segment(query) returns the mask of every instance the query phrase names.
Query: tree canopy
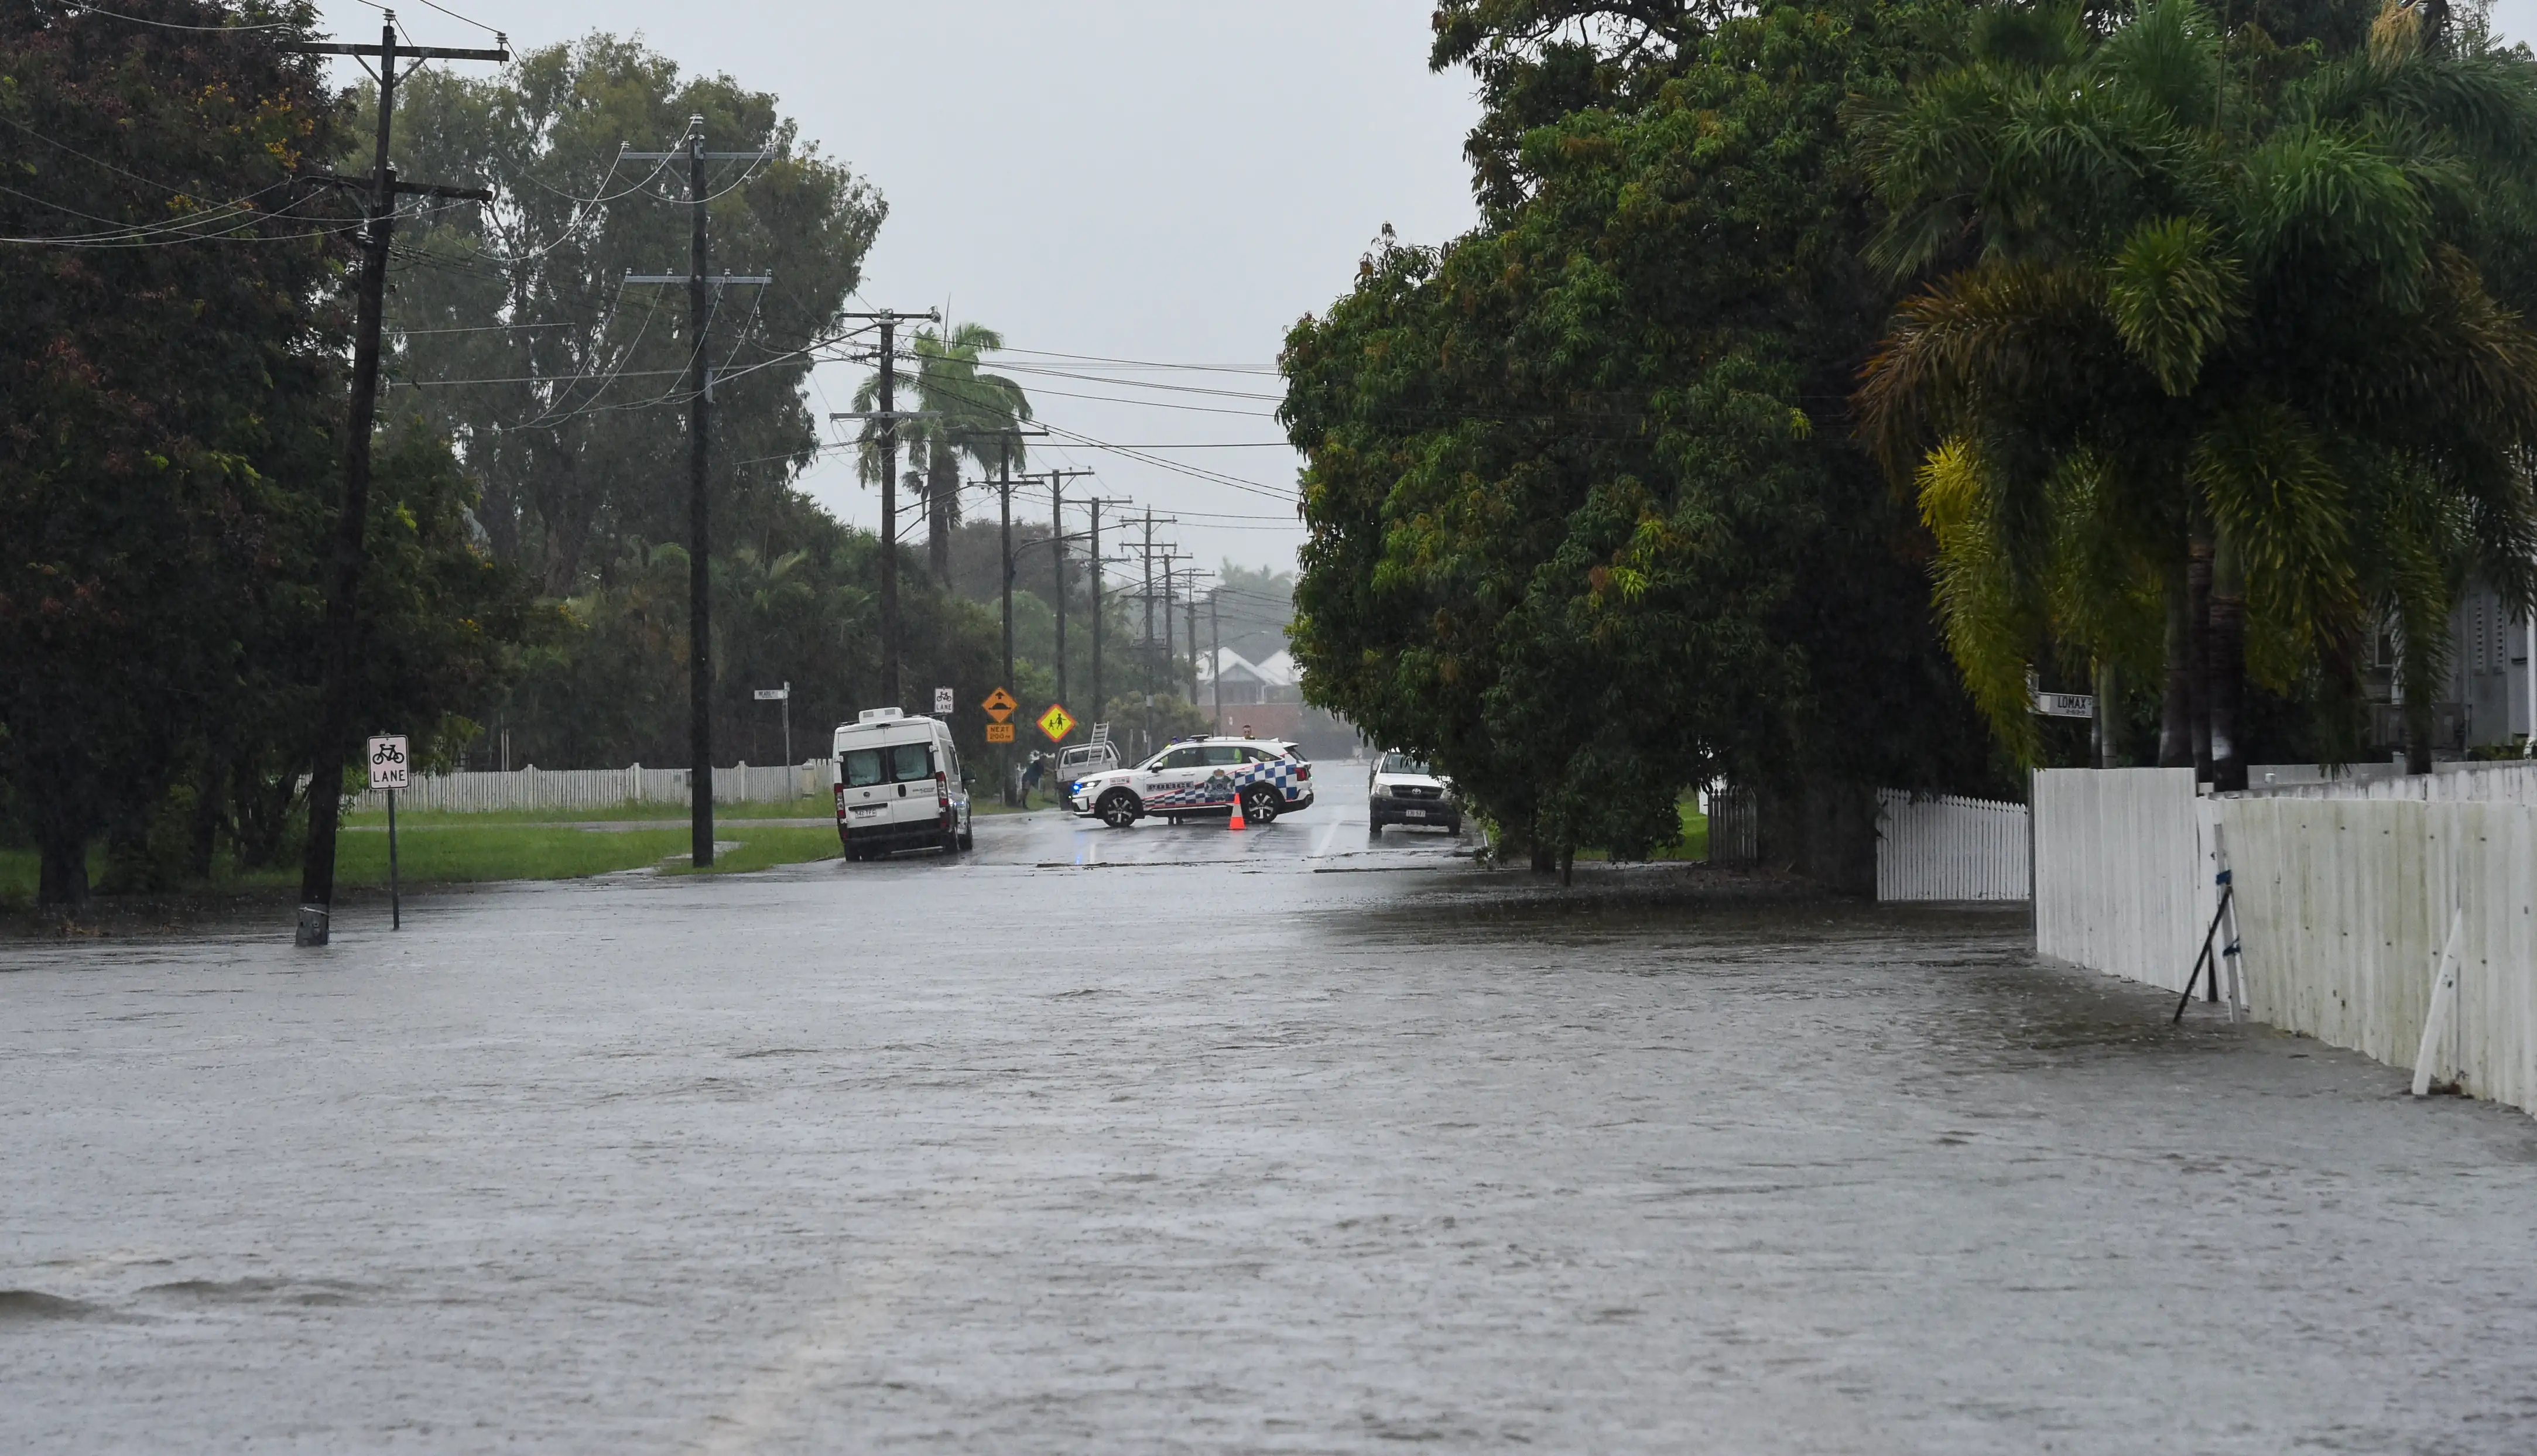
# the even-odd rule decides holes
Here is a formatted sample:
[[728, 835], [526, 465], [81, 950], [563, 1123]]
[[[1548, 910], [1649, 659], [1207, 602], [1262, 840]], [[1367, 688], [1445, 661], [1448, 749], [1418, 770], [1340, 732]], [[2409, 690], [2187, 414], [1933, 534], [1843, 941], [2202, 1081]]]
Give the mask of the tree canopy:
[[1310, 695], [1383, 740], [1437, 760], [1509, 837], [1544, 862], [1590, 845], [1637, 855], [1675, 837], [1677, 793], [1724, 773], [1799, 787], [1809, 776], [1918, 786], [1980, 784], [1991, 762], [1935, 647], [1917, 533], [1867, 458], [1848, 443], [1844, 402], [1894, 297], [1860, 256], [1875, 220], [1867, 179], [1843, 117], [1854, 96], [1891, 95], [1932, 57], [1923, 32], [1953, 12], [1947, 5], [1783, 5], [1743, 15], [1482, 2], [1440, 9], [1438, 63], [1471, 60], [1490, 107], [1470, 143], [1486, 224], [1439, 249], [1380, 241], [1347, 297], [1291, 332], [1284, 357], [1290, 436], [1305, 453], [1306, 545], [1293, 634]]

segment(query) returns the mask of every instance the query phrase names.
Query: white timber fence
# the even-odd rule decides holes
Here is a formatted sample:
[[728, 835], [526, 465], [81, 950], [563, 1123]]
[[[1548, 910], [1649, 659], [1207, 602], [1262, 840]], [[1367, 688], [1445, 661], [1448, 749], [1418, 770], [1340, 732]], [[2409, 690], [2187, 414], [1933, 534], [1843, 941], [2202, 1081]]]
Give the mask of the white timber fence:
[[2025, 804], [1950, 795], [1916, 795], [1905, 791], [1883, 790], [1878, 792], [1878, 839], [1876, 856], [1876, 898], [1881, 902], [1919, 901], [2024, 901], [2030, 894], [2030, 813]]
[[[2217, 872], [2226, 859], [2246, 1007], [2255, 1019], [2457, 1085], [2470, 1094], [2537, 1111], [2537, 775], [2518, 765], [2404, 778], [2336, 778], [2216, 797], [2197, 795], [2190, 770], [2044, 771], [2036, 785], [2036, 916], [2039, 952], [2175, 991], [2182, 991], [2218, 906]], [[2445, 952], [2455, 973], [2454, 996], [2435, 998]]]
[[[508, 772], [469, 772], [414, 777], [411, 788], [400, 792], [399, 807], [412, 811], [484, 812], [506, 810], [587, 810], [638, 803], [690, 804], [689, 770], [653, 769], [635, 765], [624, 769], [548, 770], [531, 767]], [[717, 803], [764, 803], [826, 798], [831, 761], [819, 758], [794, 767], [741, 765], [713, 770], [713, 797]], [[371, 790], [355, 797], [355, 807], [373, 810], [385, 807], [385, 792]]]
[[2040, 770], [2034, 778], [2035, 919], [2039, 952], [2103, 972], [2180, 991], [2201, 944], [2210, 900], [2193, 769]]
[[[2387, 799], [2375, 796], [2335, 799], [2285, 796], [2221, 799], [2217, 816], [2233, 873], [2249, 1006], [2256, 1019], [2421, 1073], [2419, 1058], [2428, 1051], [2430, 1078], [2513, 1107], [2537, 1109], [2537, 809], [2519, 803]], [[2444, 951], [2454, 955], [2456, 990], [2434, 1023], [2435, 989]]]

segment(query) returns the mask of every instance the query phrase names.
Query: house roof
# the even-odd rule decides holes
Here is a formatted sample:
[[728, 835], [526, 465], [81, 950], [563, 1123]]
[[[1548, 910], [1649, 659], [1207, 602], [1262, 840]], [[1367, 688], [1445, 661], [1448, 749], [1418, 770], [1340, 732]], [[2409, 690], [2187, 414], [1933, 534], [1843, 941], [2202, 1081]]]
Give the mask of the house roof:
[[1254, 681], [1270, 686], [1291, 686], [1297, 681], [1297, 669], [1290, 653], [1282, 649], [1263, 662], [1254, 663], [1230, 649], [1219, 649], [1210, 659], [1201, 658], [1199, 675], [1202, 682], [1212, 682], [1219, 671], [1227, 682]]

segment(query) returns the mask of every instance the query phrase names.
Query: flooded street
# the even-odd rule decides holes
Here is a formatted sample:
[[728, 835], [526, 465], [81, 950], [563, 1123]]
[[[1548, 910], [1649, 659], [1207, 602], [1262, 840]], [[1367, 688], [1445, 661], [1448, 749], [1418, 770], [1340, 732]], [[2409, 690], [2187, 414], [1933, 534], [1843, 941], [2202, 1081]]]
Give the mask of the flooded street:
[[2024, 915], [1693, 896], [1673, 869], [1582, 872], [1575, 891], [1475, 868], [1439, 836], [1365, 837], [1362, 786], [1334, 764], [1318, 806], [1264, 830], [981, 818], [975, 855], [694, 880], [638, 877], [413, 896], [393, 937], [382, 906], [350, 910], [330, 950], [294, 952], [280, 918], [163, 939], [0, 944], [0, 1450], [1354, 1451], [1424, 1440], [1443, 1450], [1898, 1452], [2526, 1452], [2537, 1439], [2537, 1121], [2492, 1106], [2402, 1097], [2405, 1075], [2313, 1043], [2196, 1017], [2172, 1030], [2158, 992], [2034, 960]]

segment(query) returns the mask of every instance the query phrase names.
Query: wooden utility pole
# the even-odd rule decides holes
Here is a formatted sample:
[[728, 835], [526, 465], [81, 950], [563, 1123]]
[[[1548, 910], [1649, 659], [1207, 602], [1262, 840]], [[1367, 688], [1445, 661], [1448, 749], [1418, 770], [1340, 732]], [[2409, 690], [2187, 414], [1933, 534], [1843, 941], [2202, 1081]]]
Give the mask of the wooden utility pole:
[[1062, 704], [1067, 696], [1067, 583], [1066, 535], [1063, 520], [1063, 487], [1067, 477], [1090, 475], [1092, 471], [1052, 469], [1047, 475], [1052, 494], [1052, 537], [1055, 624], [1055, 676], [1057, 700]]
[[704, 117], [693, 114], [683, 148], [663, 153], [621, 153], [625, 160], [687, 161], [691, 266], [685, 275], [626, 275], [626, 285], [685, 285], [689, 303], [689, 524], [690, 750], [689, 783], [692, 866], [702, 868], [712, 864], [714, 852], [714, 794], [711, 732], [712, 679], [710, 621], [710, 545], [709, 479], [712, 384], [709, 346], [716, 289], [727, 284], [768, 284], [767, 277], [710, 276], [705, 168], [709, 160], [737, 159], [761, 160], [772, 154], [767, 149], [713, 154], [704, 149]]
[[1221, 677], [1223, 663], [1221, 649], [1218, 607], [1221, 589], [1209, 591], [1208, 600], [1211, 650], [1210, 676], [1212, 686], [1214, 727], [1216, 734], [1220, 736], [1224, 734], [1224, 718]]
[[384, 291], [397, 196], [419, 194], [490, 202], [489, 190], [399, 182], [389, 158], [399, 58], [509, 61], [506, 37], [493, 49], [398, 46], [393, 11], [383, 13], [380, 42], [375, 46], [326, 42], [293, 42], [281, 47], [296, 53], [377, 57], [379, 88], [373, 172], [367, 182], [320, 174], [309, 179], [333, 185], [365, 186], [369, 192], [357, 302], [354, 361], [344, 461], [344, 486], [329, 564], [319, 733], [311, 769], [309, 815], [295, 939], [303, 947], [329, 943], [345, 763], [356, 729], [358, 586], [365, 562], [365, 531], [381, 344]]
[[881, 501], [879, 581], [881, 649], [880, 656], [880, 694], [884, 706], [904, 707], [901, 692], [896, 506], [898, 420], [930, 411], [900, 411], [895, 409], [895, 327], [901, 320], [940, 321], [934, 309], [921, 314], [889, 310], [839, 314], [840, 318], [876, 320], [880, 331], [876, 411], [832, 412], [830, 419], [878, 419], [880, 423]]
[[1099, 721], [1106, 708], [1103, 677], [1104, 634], [1104, 585], [1106, 565], [1101, 543], [1101, 513], [1105, 506], [1128, 503], [1122, 498], [1096, 498], [1086, 501], [1090, 514], [1088, 546], [1089, 592], [1089, 608], [1091, 616], [1090, 712], [1086, 722]]

